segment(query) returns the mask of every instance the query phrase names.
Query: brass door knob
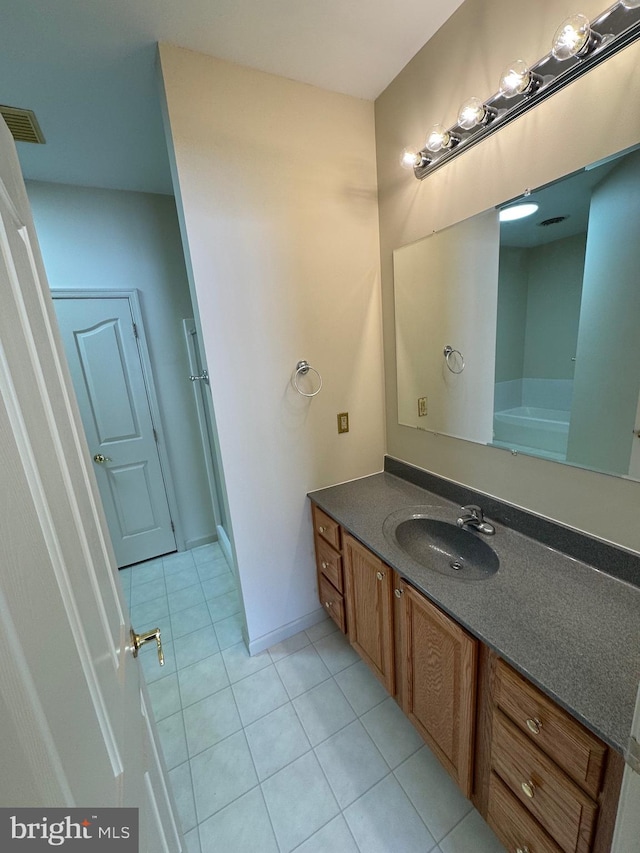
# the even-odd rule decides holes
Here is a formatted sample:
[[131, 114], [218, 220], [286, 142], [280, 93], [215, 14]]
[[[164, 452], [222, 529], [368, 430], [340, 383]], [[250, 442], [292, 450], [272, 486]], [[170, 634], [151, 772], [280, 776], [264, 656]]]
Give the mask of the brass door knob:
[[93, 457], [93, 461], [97, 463], [98, 464], [105, 464], [106, 462], [110, 462], [111, 460], [110, 458], [102, 454], [95, 454]]
[[137, 634], [132, 627], [130, 633], [133, 657], [137, 657], [140, 648], [147, 643], [156, 640], [159, 665], [164, 667], [164, 657], [161, 639], [161, 631], [159, 627], [142, 634]]

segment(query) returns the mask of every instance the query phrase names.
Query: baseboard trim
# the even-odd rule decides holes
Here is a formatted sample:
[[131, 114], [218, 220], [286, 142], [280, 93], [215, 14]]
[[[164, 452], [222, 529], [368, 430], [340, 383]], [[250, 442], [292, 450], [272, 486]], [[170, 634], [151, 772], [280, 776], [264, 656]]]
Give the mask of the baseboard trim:
[[191, 539], [185, 540], [185, 550], [190, 550], [212, 543], [217, 541], [217, 537], [215, 533], [208, 535]]
[[255, 655], [269, 648], [277, 643], [281, 642], [301, 631], [311, 627], [326, 619], [326, 614], [323, 608], [319, 607], [318, 609], [265, 635], [247, 643], [247, 647], [251, 656]]

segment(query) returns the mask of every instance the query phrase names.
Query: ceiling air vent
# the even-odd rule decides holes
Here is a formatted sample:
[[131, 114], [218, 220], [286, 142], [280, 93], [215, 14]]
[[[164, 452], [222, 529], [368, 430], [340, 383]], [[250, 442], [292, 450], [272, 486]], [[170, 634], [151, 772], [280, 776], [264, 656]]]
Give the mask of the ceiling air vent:
[[558, 224], [566, 220], [569, 216], [555, 216], [557, 217], [552, 217], [544, 220], [537, 224], [541, 227], [546, 227]]
[[33, 111], [29, 110], [0, 105], [0, 112], [15, 140], [19, 141], [44, 144], [45, 140], [37, 120]]

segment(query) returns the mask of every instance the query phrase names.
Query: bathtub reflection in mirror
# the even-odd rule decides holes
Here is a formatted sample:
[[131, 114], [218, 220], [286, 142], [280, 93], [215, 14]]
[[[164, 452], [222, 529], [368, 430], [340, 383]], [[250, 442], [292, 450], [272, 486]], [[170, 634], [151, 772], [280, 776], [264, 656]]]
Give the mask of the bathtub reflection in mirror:
[[[394, 252], [399, 423], [600, 471], [640, 479], [640, 440], [634, 433], [640, 426], [640, 151], [634, 150], [534, 192], [527, 200], [540, 205], [533, 215], [518, 221], [500, 223], [494, 209]], [[447, 371], [441, 348], [447, 343], [463, 353], [466, 368], [458, 377]]]

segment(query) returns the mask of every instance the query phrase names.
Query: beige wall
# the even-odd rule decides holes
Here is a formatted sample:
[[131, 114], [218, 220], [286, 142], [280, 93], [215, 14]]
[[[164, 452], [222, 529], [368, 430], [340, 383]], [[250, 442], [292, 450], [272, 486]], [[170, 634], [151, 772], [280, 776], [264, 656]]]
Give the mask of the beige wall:
[[[270, 644], [318, 615], [307, 491], [380, 470], [384, 450], [383, 373], [373, 104], [259, 72], [163, 44], [160, 54], [176, 175], [210, 375], [240, 578], [252, 651]], [[304, 358], [320, 371], [325, 384], [320, 394], [309, 402], [293, 391], [289, 382], [296, 363]], [[336, 415], [349, 411], [351, 432], [338, 436]]]
[[[397, 424], [392, 250], [542, 184], [640, 141], [640, 74], [640, 44], [635, 44], [421, 182], [399, 167], [399, 152], [407, 145], [422, 143], [431, 124], [441, 122], [450, 126], [455, 120], [458, 106], [469, 96], [487, 97], [495, 92], [502, 67], [519, 56], [532, 63], [549, 51], [550, 39], [559, 23], [576, 9], [573, 0], [467, 0], [376, 101], [376, 118], [386, 394], [387, 450], [391, 455], [629, 548], [640, 550], [640, 529], [637, 518], [640, 484], [444, 437], [429, 435]], [[579, 10], [592, 19], [607, 6], [600, 0], [584, 0]]]

